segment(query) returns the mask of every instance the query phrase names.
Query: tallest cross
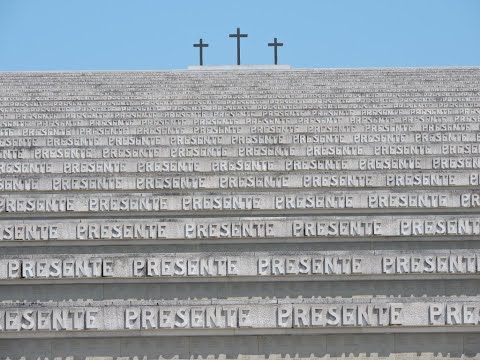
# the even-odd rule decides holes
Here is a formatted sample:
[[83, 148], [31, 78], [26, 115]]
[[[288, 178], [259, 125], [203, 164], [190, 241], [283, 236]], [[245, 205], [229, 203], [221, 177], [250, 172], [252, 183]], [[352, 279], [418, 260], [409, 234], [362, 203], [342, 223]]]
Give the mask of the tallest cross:
[[274, 42], [272, 43], [268, 43], [268, 46], [271, 47], [273, 46], [274, 48], [274, 64], [277, 65], [278, 61], [277, 51], [277, 47], [282, 47], [283, 45], [283, 43], [281, 43], [277, 42], [277, 38], [274, 38]]
[[232, 37], [236, 37], [237, 39], [237, 65], [240, 65], [240, 38], [245, 38], [249, 36], [246, 34], [241, 34], [240, 32], [240, 28], [237, 28], [237, 32], [234, 34], [229, 34], [229, 37], [234, 38]]

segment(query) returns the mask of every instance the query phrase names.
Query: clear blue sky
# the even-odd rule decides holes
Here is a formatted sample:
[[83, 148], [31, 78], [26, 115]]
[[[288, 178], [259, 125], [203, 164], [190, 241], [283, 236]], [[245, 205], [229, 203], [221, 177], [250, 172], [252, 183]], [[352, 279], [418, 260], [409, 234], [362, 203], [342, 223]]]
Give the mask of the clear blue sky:
[[201, 37], [211, 45], [204, 53], [205, 65], [235, 64], [235, 39], [227, 38], [238, 26], [250, 36], [242, 41], [242, 64], [266, 64], [272, 62], [273, 50], [265, 45], [275, 36], [286, 45], [279, 50], [279, 62], [297, 67], [376, 67], [411, 66], [461, 66], [480, 65], [480, 0], [202, 0], [0, 0], [0, 71], [25, 70], [56, 70], [181, 69], [198, 63], [198, 50], [191, 46]]

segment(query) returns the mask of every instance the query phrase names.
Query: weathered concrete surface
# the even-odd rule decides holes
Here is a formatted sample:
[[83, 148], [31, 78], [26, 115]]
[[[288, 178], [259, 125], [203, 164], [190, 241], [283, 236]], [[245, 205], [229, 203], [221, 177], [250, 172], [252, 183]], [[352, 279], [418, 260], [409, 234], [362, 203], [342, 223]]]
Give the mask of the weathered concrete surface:
[[459, 333], [455, 334], [367, 334], [291, 336], [287, 335], [263, 336], [199, 337], [181, 337], [174, 340], [169, 337], [142, 338], [128, 337], [112, 338], [107, 341], [103, 339], [54, 339], [0, 340], [0, 352], [11, 359], [19, 360], [22, 356], [27, 360], [37, 360], [36, 355], [50, 358], [57, 357], [64, 359], [72, 355], [75, 360], [121, 360], [170, 358], [189, 359], [222, 358], [227, 359], [283, 359], [288, 357], [301, 359], [322, 358], [343, 359], [347, 358], [358, 359], [382, 359], [409, 360], [413, 358], [428, 359], [477, 359], [480, 348], [477, 334]]
[[204, 67], [190, 71], [138, 72], [0, 73], [0, 315], [0, 358], [132, 358], [313, 358], [458, 359], [480, 357], [480, 145], [480, 69], [474, 68], [321, 70], [292, 70], [281, 65], [262, 67]]
[[457, 332], [461, 331], [480, 332], [480, 301], [475, 297], [462, 297], [406, 298], [379, 298], [365, 297], [334, 299], [330, 298], [262, 299], [231, 298], [225, 299], [183, 300], [158, 300], [152, 301], [140, 300], [71, 301], [40, 303], [0, 303], [0, 338], [45, 337], [95, 337], [119, 334], [142, 336], [162, 335], [167, 336], [194, 335], [276, 334], [296, 334], [296, 329], [307, 329], [308, 333], [356, 333], [355, 327], [362, 328], [362, 332], [382, 333], [386, 332]]
[[316, 281], [336, 279], [349, 280], [372, 278], [399, 280], [407, 278], [412, 279], [433, 278], [445, 279], [454, 278], [477, 278], [480, 274], [480, 251], [473, 249], [465, 250], [436, 250], [400, 251], [386, 250], [364, 251], [245, 252], [240, 254], [236, 252], [202, 252], [174, 254], [170, 253], [141, 253], [129, 254], [101, 253], [80, 255], [60, 254], [54, 257], [46, 254], [40, 254], [25, 256], [0, 256], [0, 280], [48, 280], [67, 279], [70, 283], [78, 279], [136, 279], [147, 278], [174, 279], [187, 278], [191, 281], [196, 278], [227, 278], [233, 281], [253, 281], [263, 277], [270, 281], [279, 278], [283, 280], [294, 277], [313, 277]]

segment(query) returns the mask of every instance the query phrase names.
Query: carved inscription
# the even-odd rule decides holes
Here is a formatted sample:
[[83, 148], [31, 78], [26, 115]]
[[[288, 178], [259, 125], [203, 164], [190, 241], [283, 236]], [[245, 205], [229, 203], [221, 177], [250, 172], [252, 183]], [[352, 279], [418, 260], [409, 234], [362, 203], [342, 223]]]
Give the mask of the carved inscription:
[[410, 216], [397, 217], [377, 216], [372, 220], [368, 217], [352, 217], [340, 216], [333, 218], [304, 216], [306, 217], [272, 218], [258, 217], [251, 219], [246, 218], [242, 220], [202, 218], [182, 219], [169, 219], [164, 221], [146, 220], [118, 220], [114, 221], [76, 220], [56, 220], [55, 222], [34, 220], [26, 220], [21, 224], [12, 225], [8, 220], [0, 220], [0, 241], [39, 241], [56, 240], [60, 241], [77, 240], [151, 240], [172, 239], [179, 240], [202, 239], [243, 239], [316, 238], [355, 237], [359, 238], [380, 237], [403, 237], [405, 242], [412, 240], [416, 237], [471, 236], [480, 234], [480, 218], [473, 216], [463, 216], [441, 215], [434, 217], [421, 215], [416, 217]]
[[[283, 334], [381, 332], [477, 332], [480, 325], [480, 302], [478, 296], [466, 296], [463, 290], [475, 284], [480, 275], [480, 254], [477, 243], [480, 232], [480, 87], [477, 68], [444, 68], [440, 69], [234, 71], [5, 73], [0, 75], [0, 249], [0, 287], [4, 301], [0, 302], [0, 337], [140, 336], [167, 335]], [[164, 294], [141, 301], [136, 286], [181, 286], [231, 282], [243, 282], [234, 293], [241, 297], [201, 297], [180, 291], [174, 300], [162, 300]], [[419, 295], [426, 279], [443, 285], [426, 287], [425, 296], [397, 293], [375, 283], [392, 280], [414, 286]], [[302, 287], [324, 280], [325, 297], [313, 297], [293, 291], [289, 284]], [[74, 284], [104, 288], [105, 300], [84, 300]], [[272, 297], [258, 298], [249, 291], [262, 282], [272, 287]], [[351, 297], [343, 290], [358, 280], [366, 285], [361, 297]], [[54, 301], [36, 301], [35, 290], [50, 285]], [[9, 299], [9, 286], [16, 286], [12, 294], [23, 294], [31, 299]], [[125, 298], [108, 299], [106, 294], [125, 294]], [[331, 293], [343, 293], [342, 298], [330, 297]], [[455, 290], [445, 288], [458, 280]], [[114, 283], [126, 287], [112, 291]], [[376, 296], [368, 295], [374, 287]]]
[[25, 257], [0, 257], [0, 279], [66, 279], [89, 278], [93, 279], [112, 278], [132, 278], [141, 279], [187, 277], [193, 278], [206, 277], [272, 277], [311, 276], [320, 277], [341, 276], [346, 278], [364, 275], [440, 275], [470, 275], [480, 274], [480, 252], [473, 249], [453, 252], [443, 251], [419, 251], [399, 254], [394, 251], [359, 251], [353, 252], [337, 251], [333, 253], [316, 252], [256, 253], [247, 252], [240, 254], [232, 252], [217, 254], [187, 253], [175, 256], [169, 253], [159, 254], [154, 253], [130, 255], [113, 254], [81, 255], [60, 255], [56, 256], [40, 255]]
[[[312, 298], [307, 300], [283, 299], [270, 301], [266, 300], [256, 302], [246, 301], [243, 305], [219, 301], [215, 303], [204, 303], [188, 300], [183, 304], [178, 304], [174, 301], [164, 301], [161, 305], [134, 300], [129, 304], [121, 300], [114, 304], [98, 301], [88, 305], [81, 302], [76, 305], [64, 303], [60, 306], [50, 305], [43, 307], [34, 306], [28, 309], [15, 307], [0, 309], [0, 333], [39, 331], [63, 331], [86, 330], [104, 331], [148, 329], [152, 330], [171, 329], [213, 329], [246, 328], [260, 329], [291, 328], [362, 327], [440, 327], [460, 325], [473, 326], [480, 324], [480, 303], [473, 298], [466, 298], [456, 302], [454, 298], [439, 301], [434, 298], [427, 298], [423, 301], [408, 301], [404, 298], [397, 298], [395, 302], [383, 302], [375, 300], [371, 302], [362, 302], [355, 300], [348, 303], [338, 303], [319, 298]], [[118, 311], [123, 315], [118, 318], [114, 316]]]

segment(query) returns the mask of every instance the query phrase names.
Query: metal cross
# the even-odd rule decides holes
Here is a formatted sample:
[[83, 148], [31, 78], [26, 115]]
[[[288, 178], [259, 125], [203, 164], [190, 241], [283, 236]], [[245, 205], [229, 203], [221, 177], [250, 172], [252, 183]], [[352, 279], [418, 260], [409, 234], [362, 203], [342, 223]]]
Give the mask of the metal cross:
[[203, 66], [203, 48], [209, 46], [208, 44], [204, 44], [202, 39], [201, 37], [198, 44], [193, 44], [193, 47], [198, 47], [199, 49], [199, 62], [200, 66]]
[[278, 60], [277, 53], [277, 47], [281, 47], [285, 44], [281, 43], [279, 43], [277, 42], [277, 38], [274, 38], [274, 42], [272, 43], [268, 43], [269, 48], [270, 47], [273, 46], [274, 48], [274, 64], [277, 65], [277, 58]]
[[240, 32], [240, 28], [237, 28], [237, 30], [236, 34], [229, 34], [229, 37], [236, 37], [237, 39], [237, 65], [240, 65], [240, 38], [245, 38], [249, 36], [246, 34], [241, 34]]

